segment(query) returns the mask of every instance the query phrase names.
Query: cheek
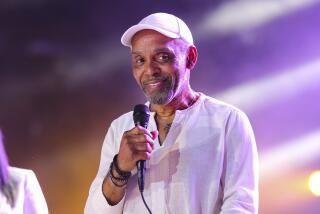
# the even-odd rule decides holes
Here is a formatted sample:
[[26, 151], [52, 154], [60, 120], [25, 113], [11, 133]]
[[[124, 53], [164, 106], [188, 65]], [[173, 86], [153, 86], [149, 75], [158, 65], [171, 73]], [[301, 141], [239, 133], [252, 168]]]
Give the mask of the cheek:
[[136, 80], [138, 77], [139, 76], [137, 71], [135, 70], [133, 70], [133, 76]]
[[141, 76], [138, 70], [134, 69], [133, 70], [133, 76], [137, 83], [140, 85], [140, 83], [141, 79], [140, 81]]
[[172, 83], [175, 89], [177, 89], [183, 87], [183, 86], [185, 83], [185, 75], [186, 74], [182, 73], [182, 71], [178, 69], [176, 70], [175, 70], [172, 76], [173, 80], [172, 79], [173, 83]]

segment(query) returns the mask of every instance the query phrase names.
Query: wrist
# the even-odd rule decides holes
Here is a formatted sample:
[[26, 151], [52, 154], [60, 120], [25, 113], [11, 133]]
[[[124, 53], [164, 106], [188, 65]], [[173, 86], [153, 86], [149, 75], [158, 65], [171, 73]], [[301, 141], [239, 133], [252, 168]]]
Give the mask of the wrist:
[[[117, 172], [114, 165], [114, 162], [111, 162], [109, 169], [106, 176], [105, 177], [102, 184], [102, 193], [108, 204], [112, 206], [116, 205], [120, 201], [124, 194], [127, 186], [128, 180], [131, 175], [131, 173], [126, 175], [126, 177], [122, 176], [118, 173]], [[122, 171], [120, 173], [123, 175]], [[116, 160], [116, 156], [114, 159]]]
[[[121, 200], [121, 199], [124, 194], [126, 185], [124, 187], [120, 188], [115, 186], [108, 175], [104, 178], [102, 185], [102, 193], [105, 199], [110, 206], [114, 206], [118, 204]], [[115, 196], [115, 190], [111, 189], [109, 189], [113, 187], [116, 187], [118, 193]], [[117, 196], [120, 194], [120, 197]], [[118, 192], [119, 191], [121, 192]]]
[[117, 188], [122, 189], [126, 188], [128, 181], [128, 179], [125, 179], [118, 177], [115, 176], [112, 171], [109, 171], [107, 175], [107, 179], [108, 179], [112, 186]]
[[129, 179], [131, 176], [131, 171], [127, 171], [122, 169], [119, 165], [118, 158], [118, 154], [116, 154], [113, 159], [112, 165], [113, 163], [113, 168], [117, 175], [119, 175], [119, 177]]
[[112, 162], [111, 163], [107, 174], [105, 179], [107, 178], [114, 187], [121, 188], [125, 188], [127, 184], [128, 180], [131, 176], [131, 172], [123, 171], [118, 167], [117, 159], [118, 155], [115, 155]]

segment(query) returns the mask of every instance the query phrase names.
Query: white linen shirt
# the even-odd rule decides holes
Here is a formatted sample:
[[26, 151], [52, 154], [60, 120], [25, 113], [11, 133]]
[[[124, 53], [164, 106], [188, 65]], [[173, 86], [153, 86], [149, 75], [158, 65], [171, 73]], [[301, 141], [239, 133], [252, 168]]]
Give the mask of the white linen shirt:
[[[201, 214], [230, 213], [234, 214], [241, 213], [258, 213], [258, 161], [257, 150], [253, 132], [248, 119], [244, 113], [238, 109], [201, 93], [199, 100], [190, 107], [184, 110], [177, 110], [169, 132], [161, 147], [157, 138], [150, 160], [146, 162], [145, 186], [144, 195], [147, 203], [153, 214]], [[114, 155], [118, 153], [121, 139], [123, 132], [134, 127], [132, 116], [134, 112], [129, 112], [119, 117], [111, 123], [102, 147], [101, 160], [98, 173], [91, 186], [85, 208], [84, 214], [111, 214], [130, 213], [143, 214], [148, 212], [143, 203], [138, 187], [136, 169], [128, 183], [126, 193], [122, 200], [115, 206], [109, 206], [102, 193], [102, 184]], [[157, 129], [153, 111], [150, 117], [148, 130], [152, 131]]]

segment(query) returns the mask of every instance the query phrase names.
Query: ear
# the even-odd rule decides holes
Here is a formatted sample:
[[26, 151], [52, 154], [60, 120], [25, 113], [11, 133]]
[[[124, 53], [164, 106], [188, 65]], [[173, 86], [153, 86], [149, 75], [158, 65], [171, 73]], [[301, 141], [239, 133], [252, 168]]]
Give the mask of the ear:
[[190, 46], [188, 49], [187, 57], [186, 62], [186, 68], [191, 69], [189, 70], [193, 69], [197, 61], [197, 57], [198, 55], [197, 50], [195, 46]]

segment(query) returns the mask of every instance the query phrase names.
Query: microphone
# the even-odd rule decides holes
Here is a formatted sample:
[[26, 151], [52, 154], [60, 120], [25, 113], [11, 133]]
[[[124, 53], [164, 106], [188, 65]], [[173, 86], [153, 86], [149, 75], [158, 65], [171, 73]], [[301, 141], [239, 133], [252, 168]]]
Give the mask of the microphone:
[[[143, 104], [139, 104], [134, 107], [133, 118], [135, 126], [141, 126], [145, 128], [147, 128], [149, 120], [150, 114], [150, 112], [149, 107]], [[138, 183], [139, 189], [141, 193], [144, 191], [144, 176], [146, 168], [146, 165], [145, 160], [140, 160], [135, 164], [137, 165]]]

